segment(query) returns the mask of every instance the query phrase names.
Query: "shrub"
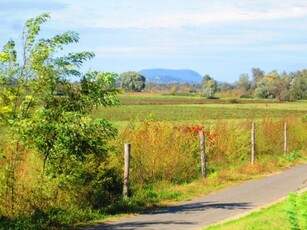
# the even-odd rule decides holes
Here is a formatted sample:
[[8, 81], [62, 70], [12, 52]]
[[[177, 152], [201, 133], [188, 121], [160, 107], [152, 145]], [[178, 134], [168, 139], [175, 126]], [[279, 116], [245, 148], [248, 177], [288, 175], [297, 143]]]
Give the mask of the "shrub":
[[289, 206], [285, 208], [288, 218], [289, 222], [291, 225], [291, 229], [307, 229], [307, 208], [306, 210], [307, 204], [307, 194], [306, 192], [299, 196], [295, 193], [289, 193], [288, 198]]

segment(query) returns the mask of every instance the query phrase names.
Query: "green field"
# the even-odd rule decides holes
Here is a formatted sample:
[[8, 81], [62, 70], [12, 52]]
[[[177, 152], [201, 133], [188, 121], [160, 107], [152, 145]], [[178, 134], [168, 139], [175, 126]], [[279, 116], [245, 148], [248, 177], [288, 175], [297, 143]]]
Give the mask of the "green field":
[[159, 121], [169, 121], [189, 123], [202, 122], [211, 120], [226, 119], [250, 119], [248, 120], [263, 118], [282, 118], [292, 116], [296, 116], [301, 117], [307, 114], [307, 101], [297, 102], [278, 103], [274, 101], [239, 100], [240, 103], [230, 103], [229, 100], [209, 100], [199, 97], [168, 96], [141, 94], [124, 94], [119, 96], [119, 98], [122, 106], [106, 108], [99, 108], [94, 114], [94, 116], [106, 118], [112, 122], [116, 122], [141, 121], [150, 118]]

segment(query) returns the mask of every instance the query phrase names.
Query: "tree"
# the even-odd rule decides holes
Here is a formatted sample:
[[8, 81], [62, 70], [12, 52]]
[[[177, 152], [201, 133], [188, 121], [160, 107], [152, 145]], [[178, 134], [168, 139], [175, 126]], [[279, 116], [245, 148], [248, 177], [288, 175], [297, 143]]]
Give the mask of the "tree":
[[119, 80], [121, 84], [121, 87], [126, 91], [133, 91], [138, 92], [142, 91], [145, 87], [145, 81], [146, 81], [145, 77], [140, 74], [140, 73], [132, 71], [128, 71], [130, 72], [125, 72], [120, 75]]
[[213, 78], [211, 78], [211, 76], [209, 74], [205, 74], [202, 80], [202, 82], [203, 84], [208, 81], [211, 80], [213, 80]]
[[262, 79], [260, 78], [263, 78], [265, 73], [264, 72], [264, 71], [259, 68], [252, 68], [252, 71], [251, 69], [254, 84], [255, 84], [260, 80]]
[[217, 91], [217, 82], [207, 74], [203, 77], [202, 88], [203, 95], [207, 97], [207, 98], [211, 98], [215, 96], [214, 95]]
[[289, 87], [290, 79], [285, 72], [281, 77], [276, 71], [272, 71], [272, 72], [266, 75], [257, 82], [257, 85], [255, 91], [256, 96], [260, 98], [269, 98], [273, 99], [275, 98], [281, 101], [284, 100], [289, 100], [290, 97], [289, 92]]
[[256, 97], [265, 99], [269, 98], [273, 98], [273, 96], [270, 91], [269, 88], [269, 83], [270, 79], [267, 77], [265, 77], [263, 78], [257, 82], [257, 85], [255, 91]]
[[[107, 120], [91, 118], [91, 114], [97, 106], [111, 106], [119, 103], [115, 95], [119, 92], [115, 87], [116, 77], [115, 73], [89, 72], [85, 75], [80, 72], [80, 68], [84, 62], [94, 57], [94, 53], [88, 52], [72, 53], [62, 56], [56, 56], [66, 45], [78, 42], [79, 38], [76, 32], [66, 32], [48, 39], [39, 38], [40, 26], [50, 18], [49, 14], [43, 14], [26, 22], [22, 36], [22, 51], [20, 59], [15, 46], [15, 42], [11, 40], [5, 45], [0, 55], [0, 125], [5, 128], [5, 137], [2, 144], [8, 147], [2, 150], [8, 159], [7, 166], [6, 180], [7, 196], [4, 200], [10, 202], [10, 215], [14, 216], [16, 212], [15, 204], [16, 171], [18, 165], [24, 158], [24, 153], [30, 151], [39, 155], [43, 162], [42, 172], [45, 177], [59, 184], [55, 187], [56, 192], [60, 189], [70, 191], [70, 186], [80, 184], [84, 187], [89, 185], [94, 186], [91, 182], [96, 176], [97, 170], [103, 171], [102, 164], [107, 157], [108, 151], [107, 141], [116, 136], [116, 129]], [[71, 76], [82, 78], [81, 84], [75, 85], [71, 84], [69, 80]], [[80, 197], [87, 197], [79, 190]], [[57, 94], [59, 88], [61, 92], [61, 97]]]
[[249, 76], [246, 74], [242, 74], [237, 82], [235, 83], [236, 87], [242, 90], [242, 92], [244, 95], [247, 94], [247, 93], [250, 88]]
[[232, 85], [230, 83], [226, 82], [223, 82], [225, 83], [221, 83], [218, 87], [218, 90], [221, 92], [225, 92], [231, 90], [232, 89]]
[[270, 89], [275, 98], [280, 101], [289, 101], [290, 99], [290, 90], [289, 92], [290, 84], [290, 79], [286, 73], [283, 73], [282, 75], [276, 78], [272, 81], [272, 86], [271, 84]]
[[295, 73], [293, 78], [291, 82], [290, 90], [291, 92], [291, 96], [293, 100], [307, 99], [307, 70], [305, 69], [306, 70], [299, 71]]

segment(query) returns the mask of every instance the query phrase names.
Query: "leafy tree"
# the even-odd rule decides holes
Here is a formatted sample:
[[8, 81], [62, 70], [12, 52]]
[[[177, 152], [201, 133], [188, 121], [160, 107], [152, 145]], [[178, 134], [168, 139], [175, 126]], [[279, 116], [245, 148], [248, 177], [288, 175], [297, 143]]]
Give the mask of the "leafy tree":
[[285, 72], [281, 77], [276, 71], [274, 71], [266, 75], [260, 80], [257, 83], [257, 87], [255, 91], [256, 96], [260, 98], [269, 98], [273, 99], [275, 98], [279, 100], [289, 100], [290, 95], [289, 94], [289, 89], [290, 79]]
[[259, 68], [252, 68], [252, 71], [251, 69], [254, 84], [255, 84], [264, 77], [265, 74], [264, 71]]
[[255, 93], [258, 98], [262, 98], [265, 99], [269, 98], [273, 98], [273, 96], [269, 89], [269, 87], [268, 87], [270, 79], [267, 77], [265, 77], [261, 79], [257, 84], [257, 86], [255, 90]]
[[209, 74], [205, 74], [202, 80], [202, 82], [203, 84], [208, 81], [210, 80], [214, 80], [213, 79]]
[[282, 76], [280, 76], [273, 80], [272, 84], [270, 88], [271, 91], [275, 98], [280, 101], [289, 101], [290, 99], [290, 93], [289, 89], [290, 85], [290, 79], [286, 73], [283, 73]]
[[[56, 190], [62, 189], [70, 191], [72, 184], [86, 186], [90, 183], [93, 189], [97, 184], [91, 183], [94, 179], [98, 169], [103, 170], [102, 166], [107, 157], [108, 147], [106, 142], [115, 136], [116, 130], [110, 123], [103, 119], [93, 119], [90, 115], [97, 106], [111, 106], [119, 103], [115, 95], [119, 92], [115, 87], [116, 77], [115, 73], [89, 72], [85, 75], [80, 72], [80, 68], [84, 62], [94, 57], [94, 53], [88, 52], [72, 53], [62, 56], [56, 56], [66, 45], [78, 42], [79, 38], [77, 33], [69, 31], [49, 39], [39, 38], [40, 26], [50, 18], [49, 14], [43, 14], [26, 22], [22, 36], [22, 49], [21, 58], [17, 57], [15, 42], [11, 40], [5, 45], [0, 55], [0, 125], [5, 128], [5, 135], [4, 146], [10, 146], [2, 150], [10, 160], [7, 165], [6, 181], [7, 195], [6, 200], [10, 200], [11, 217], [15, 214], [15, 205], [16, 199], [15, 190], [17, 177], [15, 172], [19, 164], [24, 158], [25, 151], [37, 152], [43, 160], [43, 167], [42, 171], [46, 178], [55, 179], [59, 183]], [[71, 76], [82, 78], [81, 84], [74, 85], [69, 82]], [[87, 197], [79, 190], [80, 197]], [[61, 96], [57, 95], [60, 88]], [[90, 164], [93, 168], [88, 167]]]
[[142, 91], [145, 87], [145, 81], [146, 81], [145, 77], [140, 74], [140, 73], [132, 71], [128, 71], [130, 72], [125, 72], [120, 75], [119, 80], [121, 84], [121, 87], [126, 91], [133, 91], [138, 92]]
[[243, 92], [241, 93], [245, 94], [249, 91], [250, 87], [250, 85], [249, 76], [246, 74], [242, 74], [239, 78], [239, 80], [235, 83], [236, 87], [242, 90]]
[[307, 99], [307, 70], [305, 69], [306, 70], [299, 71], [294, 74], [294, 78], [292, 79], [290, 88], [291, 94], [292, 99], [297, 100], [303, 99]]
[[211, 98], [214, 97], [214, 96], [217, 91], [217, 82], [207, 74], [203, 77], [202, 88], [203, 95], [207, 97], [207, 98]]
[[225, 83], [221, 83], [218, 87], [218, 90], [221, 92], [225, 92], [231, 90], [232, 89], [232, 85], [230, 83], [226, 82], [223, 82]]

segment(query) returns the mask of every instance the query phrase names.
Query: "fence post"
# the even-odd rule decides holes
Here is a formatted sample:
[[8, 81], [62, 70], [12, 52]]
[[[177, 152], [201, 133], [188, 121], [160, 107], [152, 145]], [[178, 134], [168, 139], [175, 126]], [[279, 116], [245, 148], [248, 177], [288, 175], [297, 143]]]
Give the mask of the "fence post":
[[284, 126], [284, 157], [286, 155], [287, 151], [287, 124], [285, 121]]
[[253, 121], [252, 125], [251, 134], [251, 164], [254, 165], [255, 155], [255, 124]]
[[201, 168], [202, 178], [205, 179], [206, 177], [206, 164], [205, 147], [205, 139], [203, 130], [201, 130], [200, 132], [199, 130], [200, 145], [201, 161]]
[[130, 143], [125, 143], [124, 148], [124, 177], [123, 194], [123, 198], [126, 199], [129, 197], [129, 177], [130, 159], [130, 151], [131, 147]]

